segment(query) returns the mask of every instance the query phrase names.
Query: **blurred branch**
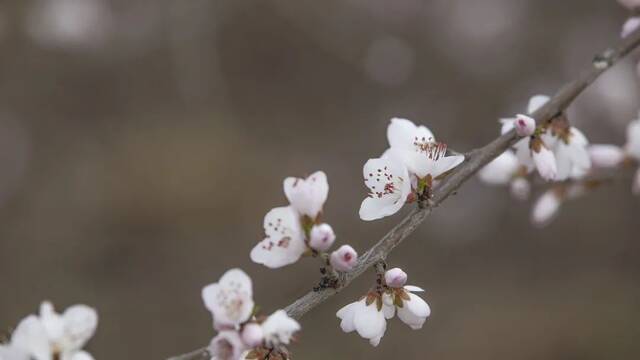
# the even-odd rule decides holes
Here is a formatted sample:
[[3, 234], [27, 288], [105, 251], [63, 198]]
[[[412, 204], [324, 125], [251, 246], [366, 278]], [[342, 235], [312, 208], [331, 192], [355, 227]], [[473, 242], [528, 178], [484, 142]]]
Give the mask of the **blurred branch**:
[[[284, 308], [290, 316], [298, 319], [346, 287], [355, 279], [377, 263], [386, 259], [389, 253], [414, 231], [431, 213], [434, 209], [451, 195], [455, 195], [460, 186], [476, 173], [480, 169], [515, 143], [519, 139], [513, 130], [480, 148], [473, 150], [466, 154], [466, 160], [439, 185], [433, 192], [433, 198], [430, 206], [422, 209], [416, 207], [381, 239], [360, 257], [358, 263], [351, 272], [345, 274], [343, 282], [335, 289], [323, 289], [319, 291], [311, 291]], [[640, 45], [640, 28], [620, 42], [616, 47], [607, 49], [594, 57], [591, 64], [583, 69], [575, 80], [563, 86], [549, 102], [532, 115], [538, 123], [550, 121], [563, 111], [590, 85], [603, 73]], [[169, 360], [197, 360], [210, 358], [205, 348], [190, 353], [169, 358]]]

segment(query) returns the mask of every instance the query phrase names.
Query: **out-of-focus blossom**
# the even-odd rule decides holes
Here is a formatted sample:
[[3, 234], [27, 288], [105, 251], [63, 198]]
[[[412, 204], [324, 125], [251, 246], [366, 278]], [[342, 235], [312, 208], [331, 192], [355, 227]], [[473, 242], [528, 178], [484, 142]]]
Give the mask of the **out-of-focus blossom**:
[[291, 342], [293, 335], [300, 330], [300, 326], [298, 322], [287, 315], [286, 311], [282, 310], [278, 310], [268, 317], [262, 325], [261, 324], [264, 336], [266, 346], [271, 347], [275, 347], [282, 344], [287, 345]]
[[543, 179], [548, 180], [554, 180], [556, 177], [558, 170], [557, 171], [556, 159], [552, 151], [548, 149], [544, 143], [538, 138], [531, 141], [531, 150], [533, 162], [538, 172]]
[[591, 168], [591, 162], [588, 151], [588, 140], [581, 131], [574, 127], [571, 127], [558, 135], [558, 140], [554, 149], [553, 148], [557, 166], [557, 171], [555, 180], [562, 181], [570, 178], [578, 179], [583, 177]]
[[365, 183], [370, 192], [367, 198], [363, 200], [359, 212], [361, 220], [369, 221], [392, 215], [400, 210], [411, 193], [411, 184], [408, 171], [404, 164], [387, 159], [371, 159], [363, 166], [363, 174]]
[[264, 226], [266, 237], [252, 249], [250, 256], [253, 261], [271, 268], [277, 268], [297, 262], [306, 250], [304, 232], [301, 225], [298, 213], [291, 206], [275, 208], [268, 212], [264, 219]]
[[640, 167], [636, 172], [634, 176], [632, 187], [632, 190], [633, 194], [638, 195], [640, 195]]
[[335, 269], [339, 271], [346, 272], [351, 270], [355, 265], [357, 261], [357, 253], [351, 246], [347, 245], [343, 245], [337, 250], [330, 254], [330, 265]]
[[507, 150], [490, 162], [480, 170], [478, 174], [480, 179], [484, 182], [491, 185], [505, 185], [511, 182], [511, 181], [518, 172], [520, 165], [516, 156], [511, 150]]
[[532, 223], [537, 226], [542, 227], [550, 223], [557, 214], [560, 208], [562, 201], [561, 197], [555, 189], [550, 189], [543, 194], [535, 203], [533, 207], [531, 218]]
[[284, 192], [291, 205], [299, 214], [308, 216], [312, 219], [316, 219], [321, 212], [328, 195], [329, 188], [326, 174], [322, 171], [317, 171], [305, 179], [292, 177], [284, 179]]
[[628, 36], [636, 30], [637, 30], [640, 25], [640, 17], [630, 17], [624, 24], [621, 33], [621, 38], [622, 36], [624, 38]]
[[114, 26], [111, 12], [106, 2], [102, 0], [39, 0], [30, 9], [27, 20], [28, 32], [34, 40], [45, 46], [61, 47], [66, 48], [95, 47], [107, 40]]
[[588, 150], [592, 165], [597, 168], [613, 168], [618, 166], [624, 161], [625, 157], [625, 153], [623, 149], [618, 146], [614, 145], [606, 144], [593, 144], [588, 147]]
[[229, 327], [234, 328], [246, 321], [250, 318], [254, 307], [254, 302], [252, 296], [252, 282], [248, 275], [243, 271], [239, 269], [230, 269], [220, 278], [219, 282], [205, 286], [202, 291], [202, 296], [204, 303], [208, 310], [212, 312], [214, 323], [216, 328], [225, 328]]
[[625, 146], [625, 150], [629, 156], [636, 160], [636, 161], [640, 161], [640, 119], [637, 119], [631, 122], [630, 122], [627, 128], [627, 141]]
[[309, 246], [313, 249], [323, 252], [328, 250], [333, 244], [336, 238], [336, 236], [332, 228], [329, 224], [323, 223], [324, 224], [314, 225], [310, 232]]
[[93, 360], [93, 356], [81, 349], [94, 334], [98, 323], [98, 317], [95, 310], [85, 305], [75, 305], [70, 307], [62, 314], [56, 313], [51, 302], [42, 302], [40, 309], [40, 316], [30, 315], [21, 321], [12, 335], [10, 342], [4, 345], [0, 345], [0, 360], [49, 360], [53, 359], [70, 360]]
[[212, 359], [219, 360], [241, 360], [243, 355], [247, 349], [247, 346], [243, 343], [241, 338], [237, 331], [229, 330], [218, 332], [218, 335], [213, 338], [208, 348], [209, 353], [212, 355]]
[[519, 200], [524, 200], [528, 199], [530, 194], [531, 188], [531, 184], [526, 178], [522, 177], [516, 177], [510, 184], [510, 192], [513, 197]]

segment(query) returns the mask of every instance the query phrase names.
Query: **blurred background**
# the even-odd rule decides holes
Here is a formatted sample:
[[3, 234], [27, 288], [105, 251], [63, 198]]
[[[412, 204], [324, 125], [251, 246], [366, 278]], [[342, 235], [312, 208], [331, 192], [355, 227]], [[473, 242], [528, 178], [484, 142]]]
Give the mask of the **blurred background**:
[[[262, 218], [269, 209], [285, 203], [281, 180], [321, 169], [328, 173], [331, 190], [325, 212], [339, 239], [363, 252], [401, 218], [402, 214], [372, 223], [360, 222], [357, 211], [366, 191], [360, 175], [363, 163], [386, 149], [385, 130], [391, 116], [402, 116], [427, 125], [452, 147], [462, 152], [487, 143], [498, 134], [497, 118], [523, 111], [531, 94], [555, 92], [599, 51], [616, 42], [626, 13], [614, 0], [283, 0], [267, 1], [245, 0], [5, 0], [0, 3], [0, 265], [3, 287], [0, 297], [0, 328], [6, 332], [47, 298], [61, 309], [78, 302], [96, 306], [101, 316], [98, 332], [88, 347], [98, 359], [161, 359], [206, 345], [213, 335], [211, 319], [201, 302], [200, 289], [231, 267], [243, 267], [255, 280], [255, 299], [267, 313], [282, 307], [310, 289], [319, 279], [316, 262], [309, 260], [271, 272], [249, 261], [249, 251], [263, 236]], [[541, 231], [528, 224], [531, 203], [511, 200], [506, 189], [488, 187], [473, 179], [445, 204], [389, 258], [389, 264], [405, 268], [412, 284], [423, 286], [434, 313], [422, 331], [414, 331], [393, 320], [380, 346], [374, 349], [356, 335], [341, 333], [335, 311], [365, 292], [375, 277], [365, 276], [302, 319], [301, 341], [291, 348], [298, 359], [569, 359], [636, 358], [640, 352], [639, 221], [640, 199], [631, 197], [629, 182], [615, 183], [564, 207], [559, 219]], [[639, 91], [633, 56], [604, 75], [570, 110], [571, 119], [594, 142], [623, 144], [626, 124], [638, 114]]]

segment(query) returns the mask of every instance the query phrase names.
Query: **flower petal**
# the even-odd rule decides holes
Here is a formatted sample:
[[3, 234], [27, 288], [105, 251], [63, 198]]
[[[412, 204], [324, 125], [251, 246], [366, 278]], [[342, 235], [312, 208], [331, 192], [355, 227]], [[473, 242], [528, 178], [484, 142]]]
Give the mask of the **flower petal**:
[[550, 99], [550, 97], [545, 95], [536, 95], [532, 97], [531, 97], [529, 101], [527, 110], [528, 114], [532, 114], [546, 104]]
[[509, 183], [517, 172], [520, 166], [520, 165], [516, 156], [511, 150], [507, 150], [481, 169], [478, 174], [480, 179], [487, 184], [496, 185], [505, 185]]
[[12, 335], [11, 342], [11, 346], [19, 350], [29, 353], [36, 360], [51, 360], [52, 356], [52, 352], [46, 330], [39, 319], [34, 315], [30, 315], [22, 320], [18, 325]]
[[294, 263], [297, 261], [306, 250], [306, 245], [304, 241], [304, 236], [297, 213], [292, 207], [279, 207], [273, 209], [265, 215], [264, 226], [266, 237], [252, 249], [250, 256], [253, 261], [271, 268], [277, 268]]
[[383, 335], [386, 327], [386, 321], [383, 312], [377, 309], [375, 302], [367, 306], [365, 300], [361, 300], [355, 312], [354, 318], [354, 322], [356, 330], [361, 337], [369, 339], [373, 339]]
[[398, 309], [398, 317], [406, 324], [415, 330], [422, 328], [424, 323], [431, 312], [429, 305], [421, 298], [413, 293], [409, 293], [410, 300], [403, 300], [403, 307]]
[[340, 309], [335, 315], [342, 320], [340, 325], [342, 330], [346, 333], [352, 332], [356, 330], [354, 322], [355, 313], [359, 306], [359, 302], [355, 302], [347, 305]]
[[284, 191], [287, 198], [295, 210], [301, 214], [315, 219], [322, 210], [323, 206], [327, 199], [329, 188], [326, 174], [322, 171], [317, 171], [305, 179], [292, 177], [284, 179]]
[[95, 333], [98, 323], [98, 316], [96, 310], [86, 305], [74, 305], [65, 310], [62, 316], [64, 323], [68, 349], [75, 351], [81, 349], [91, 338]]
[[252, 298], [252, 282], [248, 275], [239, 269], [230, 269], [223, 275], [218, 283], [211, 284], [203, 288], [202, 293], [202, 297], [205, 305], [213, 314], [216, 324], [223, 325], [237, 325], [242, 323], [247, 320], [251, 316], [254, 306], [254, 302]]

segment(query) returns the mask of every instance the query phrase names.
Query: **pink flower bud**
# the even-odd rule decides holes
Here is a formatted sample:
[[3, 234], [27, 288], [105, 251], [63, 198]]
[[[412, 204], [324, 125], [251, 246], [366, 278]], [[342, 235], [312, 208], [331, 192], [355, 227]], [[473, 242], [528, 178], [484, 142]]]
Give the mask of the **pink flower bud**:
[[522, 137], [529, 136], [533, 135], [535, 131], [536, 127], [536, 120], [526, 115], [518, 114], [515, 121], [515, 129], [517, 134]]
[[385, 281], [388, 286], [394, 288], [402, 288], [406, 283], [408, 275], [400, 268], [394, 268], [385, 272]]
[[510, 185], [510, 191], [512, 196], [518, 200], [522, 200], [523, 201], [528, 199], [530, 192], [531, 186], [529, 182], [526, 178], [520, 177], [516, 177], [518, 178], [513, 179]]
[[357, 261], [357, 254], [355, 250], [351, 246], [347, 245], [343, 245], [337, 250], [333, 252], [330, 256], [330, 263], [333, 268], [339, 271], [343, 271], [344, 272], [349, 271], [353, 268]]
[[335, 240], [336, 236], [332, 228], [329, 224], [324, 223], [322, 224], [313, 226], [310, 235], [309, 246], [314, 249], [318, 251], [326, 251], [331, 247]]
[[242, 331], [241, 336], [243, 343], [249, 347], [252, 348], [256, 347], [262, 344], [264, 337], [263, 330], [261, 326], [255, 323], [250, 323], [245, 325]]
[[625, 157], [625, 153], [623, 149], [617, 146], [613, 145], [602, 145], [598, 144], [589, 146], [588, 150], [591, 161], [593, 166], [599, 168], [611, 168], [616, 167], [622, 163]]

